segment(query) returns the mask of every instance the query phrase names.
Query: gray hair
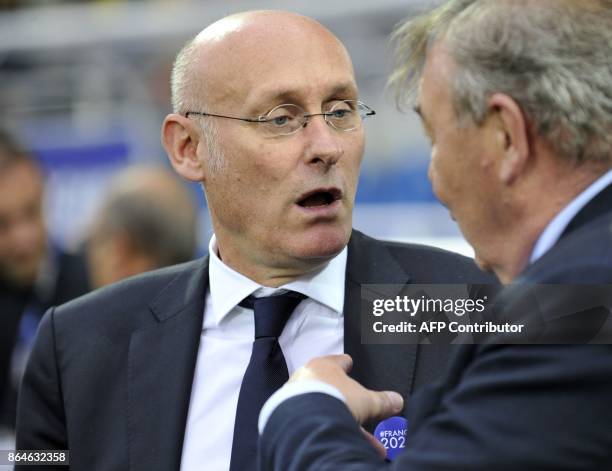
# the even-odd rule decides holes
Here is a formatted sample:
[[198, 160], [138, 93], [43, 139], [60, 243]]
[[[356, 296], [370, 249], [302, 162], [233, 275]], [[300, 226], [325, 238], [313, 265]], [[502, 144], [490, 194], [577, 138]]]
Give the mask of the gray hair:
[[[173, 112], [182, 115], [188, 111], [206, 111], [206, 102], [203, 91], [202, 79], [193, 70], [198, 63], [198, 43], [193, 39], [185, 44], [178, 54], [174, 62], [171, 74], [171, 96]], [[209, 158], [208, 162], [211, 172], [217, 173], [224, 169], [226, 160], [225, 155], [219, 141], [217, 127], [213, 119], [207, 117], [195, 116], [207, 147]]]
[[165, 175], [165, 185], [161, 187], [152, 185], [139, 187], [139, 181], [134, 182], [133, 187], [129, 187], [132, 176], [141, 172], [145, 177], [154, 171], [133, 167], [119, 174], [98, 215], [92, 231], [93, 241], [100, 241], [119, 233], [125, 234], [134, 248], [151, 259], [157, 268], [189, 261], [195, 256], [197, 248], [197, 236], [196, 231], [197, 219], [196, 210], [189, 194], [180, 181], [170, 174]]
[[460, 118], [469, 118], [473, 124], [481, 125], [487, 116], [487, 99], [496, 92], [507, 94], [519, 104], [538, 134], [562, 157], [578, 163], [587, 162], [612, 164], [612, 0], [450, 0], [432, 12], [408, 21], [398, 27], [391, 37], [396, 46], [396, 65], [388, 84], [395, 89], [397, 102], [400, 107], [413, 100], [416, 95], [428, 51], [437, 40], [441, 40], [455, 63], [451, 85], [455, 111]]
[[198, 47], [197, 43], [192, 39], [185, 44], [176, 56], [171, 73], [171, 96], [173, 111], [175, 113], [182, 114], [188, 111], [197, 111], [197, 107], [202, 105], [198, 101], [199, 89], [199, 85], [196, 74], [192, 73], [192, 69], [198, 59], [197, 53]]

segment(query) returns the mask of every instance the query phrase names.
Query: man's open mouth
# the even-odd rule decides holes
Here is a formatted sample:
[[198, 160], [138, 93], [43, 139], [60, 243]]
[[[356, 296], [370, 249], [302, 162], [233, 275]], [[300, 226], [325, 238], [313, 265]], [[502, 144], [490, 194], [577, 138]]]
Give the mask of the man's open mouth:
[[342, 192], [336, 188], [329, 189], [316, 189], [301, 196], [297, 203], [299, 206], [307, 208], [315, 207], [328, 206], [332, 204], [336, 201], [342, 198]]

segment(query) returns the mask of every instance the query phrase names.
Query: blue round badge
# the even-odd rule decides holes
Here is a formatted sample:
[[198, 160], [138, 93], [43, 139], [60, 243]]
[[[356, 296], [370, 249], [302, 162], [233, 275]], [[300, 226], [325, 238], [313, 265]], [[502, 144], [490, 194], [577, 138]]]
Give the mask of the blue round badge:
[[383, 445], [387, 451], [387, 459], [393, 460], [397, 454], [399, 454], [404, 447], [406, 443], [408, 423], [405, 417], [395, 416], [380, 422], [375, 430], [374, 435]]

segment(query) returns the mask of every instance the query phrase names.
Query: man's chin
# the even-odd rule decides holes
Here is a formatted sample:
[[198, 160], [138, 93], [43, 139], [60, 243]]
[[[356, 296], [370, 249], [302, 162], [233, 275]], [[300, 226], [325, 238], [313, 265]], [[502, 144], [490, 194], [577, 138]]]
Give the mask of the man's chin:
[[300, 244], [294, 246], [294, 250], [297, 256], [306, 260], [328, 260], [334, 257], [342, 251], [346, 246], [350, 237], [351, 232], [351, 228], [334, 227], [336, 228], [318, 228], [303, 235], [295, 240]]

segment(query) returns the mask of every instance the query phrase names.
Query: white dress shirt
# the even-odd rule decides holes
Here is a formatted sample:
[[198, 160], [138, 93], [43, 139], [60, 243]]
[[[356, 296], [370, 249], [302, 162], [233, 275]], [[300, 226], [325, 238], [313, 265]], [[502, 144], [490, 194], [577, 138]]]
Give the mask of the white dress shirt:
[[612, 184], [612, 170], [610, 170], [595, 181], [587, 188], [575, 198], [561, 211], [551, 220], [536, 242], [530, 258], [530, 263], [534, 263], [537, 260], [553, 247], [573, 218], [594, 198], [609, 185]]
[[[608, 186], [612, 183], [612, 169], [595, 181], [575, 198], [551, 220], [536, 242], [530, 258], [530, 263], [533, 263], [553, 247], [573, 218], [593, 199]], [[261, 410], [258, 424], [259, 432], [262, 433], [267, 422], [272, 413], [281, 403], [290, 398], [305, 393], [319, 392], [328, 394], [346, 402], [339, 390], [324, 382], [314, 380], [288, 384], [284, 386], [270, 397]]]
[[294, 310], [279, 339], [287, 364], [289, 375], [315, 356], [342, 353], [344, 336], [343, 313], [345, 277], [347, 254], [346, 248], [321, 269], [314, 273], [277, 288], [263, 287], [227, 266], [219, 259], [216, 240], [214, 234], [209, 245], [209, 288], [206, 295], [204, 319], [192, 389], [182, 454], [181, 471], [229, 470], [236, 407], [242, 379], [250, 359], [254, 335], [254, 315], [252, 310], [237, 305], [250, 294], [257, 296], [267, 296], [282, 290], [292, 290], [308, 296]]

